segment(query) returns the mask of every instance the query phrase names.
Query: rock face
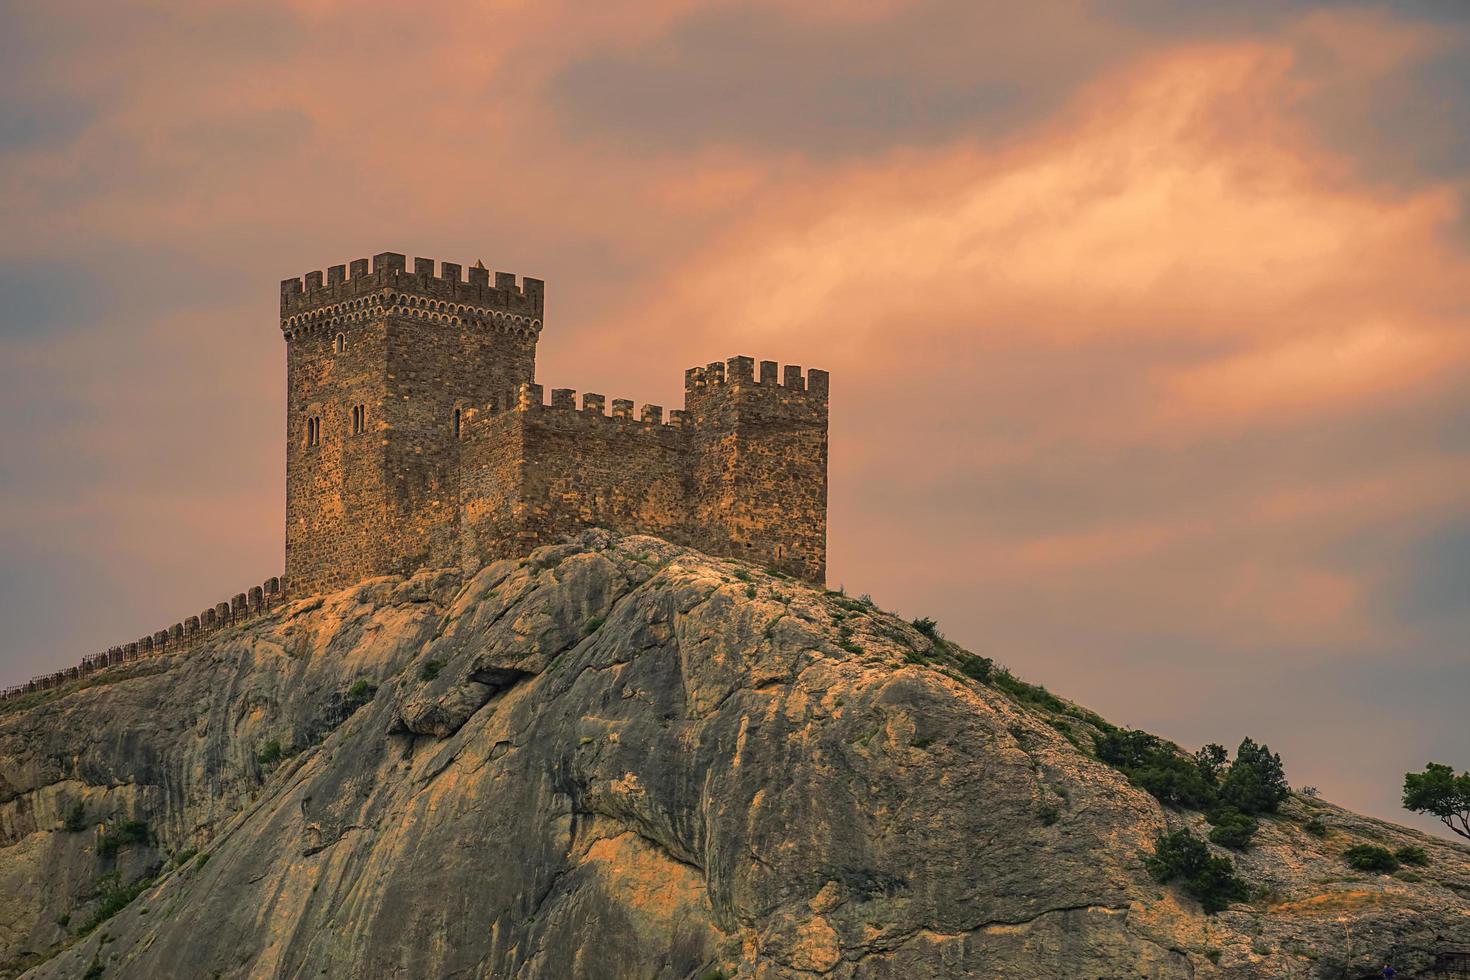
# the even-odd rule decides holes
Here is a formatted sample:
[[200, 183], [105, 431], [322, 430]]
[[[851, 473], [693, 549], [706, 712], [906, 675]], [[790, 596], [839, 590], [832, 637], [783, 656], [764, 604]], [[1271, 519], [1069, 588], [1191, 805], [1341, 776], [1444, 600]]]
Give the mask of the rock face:
[[[232, 978], [779, 978], [1256, 978], [1360, 976], [1393, 950], [1409, 966], [1470, 932], [1470, 850], [1299, 797], [1263, 825], [1256, 847], [1235, 857], [1257, 897], [1210, 918], [1175, 888], [1153, 884], [1141, 863], [1158, 832], [1202, 819], [1164, 808], [1085, 752], [1087, 712], [1026, 704], [958, 671], [923, 634], [868, 605], [650, 539], [590, 533], [578, 542], [488, 566], [466, 580], [453, 571], [370, 581], [324, 599], [294, 603], [186, 656], [138, 664], [0, 715], [0, 961], [27, 977]], [[1340, 852], [1359, 841], [1424, 846], [1430, 865], [1391, 877], [1352, 872]], [[1313, 815], [1330, 828], [1325, 840], [1304, 831]]]

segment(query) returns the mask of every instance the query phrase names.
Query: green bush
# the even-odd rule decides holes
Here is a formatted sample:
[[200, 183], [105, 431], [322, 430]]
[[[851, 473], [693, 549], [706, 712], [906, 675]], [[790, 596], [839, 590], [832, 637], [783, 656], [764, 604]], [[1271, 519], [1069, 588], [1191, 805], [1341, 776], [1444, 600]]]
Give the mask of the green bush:
[[346, 691], [344, 697], [350, 710], [355, 710], [371, 701], [375, 696], [378, 688], [377, 684], [365, 678], [361, 678], [354, 682]]
[[436, 659], [431, 659], [426, 661], [421, 665], [419, 673], [420, 679], [424, 681], [431, 681], [437, 678], [445, 665], [444, 661]]
[[1154, 854], [1145, 856], [1145, 864], [1151, 876], [1162, 885], [1178, 880], [1185, 892], [1198, 900], [1207, 914], [1214, 914], [1227, 908], [1231, 902], [1244, 900], [1248, 895], [1247, 885], [1235, 875], [1233, 862], [1229, 858], [1212, 855], [1206, 844], [1186, 828], [1156, 838]]
[[1325, 839], [1328, 835], [1328, 829], [1325, 823], [1318, 817], [1314, 817], [1304, 824], [1303, 828], [1307, 833], [1320, 839]]
[[1194, 756], [1195, 763], [1212, 782], [1217, 782], [1225, 770], [1228, 759], [1228, 752], [1223, 746], [1216, 743], [1209, 743], [1197, 751]]
[[279, 741], [273, 739], [265, 743], [257, 754], [257, 761], [263, 767], [269, 766], [281, 760], [285, 754]]
[[1238, 850], [1248, 847], [1259, 828], [1259, 823], [1255, 818], [1232, 807], [1224, 807], [1211, 813], [1207, 818], [1213, 827], [1209, 834], [1210, 841], [1221, 846]]
[[84, 831], [88, 825], [84, 804], [78, 800], [66, 814], [63, 826], [67, 832], [76, 833]]
[[1398, 870], [1400, 866], [1399, 859], [1387, 849], [1376, 845], [1362, 844], [1350, 848], [1342, 855], [1350, 866], [1359, 871], [1390, 873]]
[[127, 820], [106, 829], [98, 840], [97, 851], [100, 856], [111, 858], [124, 848], [148, 843], [150, 838], [148, 824], [142, 820]]
[[912, 620], [911, 624], [918, 632], [932, 640], [939, 638], [939, 634], [936, 621], [928, 617], [923, 617]]
[[1419, 867], [1425, 867], [1430, 863], [1428, 854], [1423, 847], [1412, 845], [1407, 845], [1394, 850], [1393, 855], [1401, 864]]
[[152, 884], [152, 878], [143, 878], [129, 885], [122, 885], [116, 872], [99, 879], [99, 904], [90, 921], [79, 930], [79, 936], [85, 936], [125, 907]]
[[1174, 745], [1147, 732], [1127, 729], [1109, 729], [1094, 737], [1094, 746], [1098, 758], [1122, 772], [1134, 785], [1152, 794], [1162, 803], [1199, 809], [1211, 808], [1215, 802], [1215, 788], [1212, 780], [1193, 759], [1185, 756]]
[[959, 666], [959, 670], [966, 676], [983, 683], [991, 680], [993, 669], [993, 659], [966, 653], [962, 651], [956, 651], [955, 656]]
[[1043, 686], [1028, 683], [1016, 677], [1007, 668], [995, 668], [991, 674], [991, 682], [993, 686], [1007, 694], [1020, 703], [1032, 705], [1060, 713], [1066, 712], [1067, 705]]
[[1244, 738], [1237, 751], [1235, 760], [1229, 767], [1220, 786], [1219, 797], [1221, 803], [1233, 807], [1246, 814], [1275, 813], [1290, 794], [1279, 755], [1271, 753], [1266, 745], [1257, 745], [1251, 738]]

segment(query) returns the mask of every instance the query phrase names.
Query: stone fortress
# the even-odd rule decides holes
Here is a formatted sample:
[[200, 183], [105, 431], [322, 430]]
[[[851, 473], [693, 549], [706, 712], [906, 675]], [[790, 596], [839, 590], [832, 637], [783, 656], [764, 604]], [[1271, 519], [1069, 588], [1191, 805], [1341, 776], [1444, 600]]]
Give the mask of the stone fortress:
[[540, 280], [449, 263], [416, 257], [410, 272], [404, 254], [388, 252], [281, 282], [280, 325], [287, 347], [286, 573], [159, 632], [3, 692], [10, 699], [129, 661], [191, 647], [215, 632], [265, 612], [287, 599], [321, 594], [373, 577], [432, 567], [474, 568], [489, 560], [516, 556], [589, 527], [650, 534], [712, 554], [738, 558], [820, 585], [825, 579], [828, 372], [738, 357], [686, 370], [683, 410], [644, 405], [598, 395], [553, 388], [548, 405], [535, 379], [535, 354], [544, 319], [544, 284]]

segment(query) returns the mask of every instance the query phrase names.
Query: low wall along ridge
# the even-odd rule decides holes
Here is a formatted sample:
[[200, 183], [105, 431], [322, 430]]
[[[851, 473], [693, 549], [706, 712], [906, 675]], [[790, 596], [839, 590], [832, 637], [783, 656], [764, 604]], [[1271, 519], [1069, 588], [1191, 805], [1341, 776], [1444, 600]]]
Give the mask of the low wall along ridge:
[[173, 625], [139, 639], [84, 658], [76, 666], [32, 678], [29, 682], [0, 690], [0, 702], [16, 699], [35, 692], [49, 690], [108, 669], [143, 659], [190, 650], [218, 632], [259, 616], [281, 605], [286, 599], [282, 577], [272, 577], [263, 583]]

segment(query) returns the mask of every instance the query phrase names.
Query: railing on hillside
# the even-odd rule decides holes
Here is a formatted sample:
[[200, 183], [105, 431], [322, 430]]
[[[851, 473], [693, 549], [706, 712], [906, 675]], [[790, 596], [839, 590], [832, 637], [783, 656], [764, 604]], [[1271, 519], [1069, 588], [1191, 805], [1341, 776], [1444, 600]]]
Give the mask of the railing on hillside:
[[37, 676], [28, 682], [0, 690], [0, 702], [12, 700], [35, 692], [49, 690], [105, 670], [147, 658], [189, 650], [220, 631], [256, 617], [278, 606], [285, 600], [283, 577], [272, 577], [260, 586], [255, 586], [174, 625], [137, 640], [82, 659], [78, 665], [49, 674]]

